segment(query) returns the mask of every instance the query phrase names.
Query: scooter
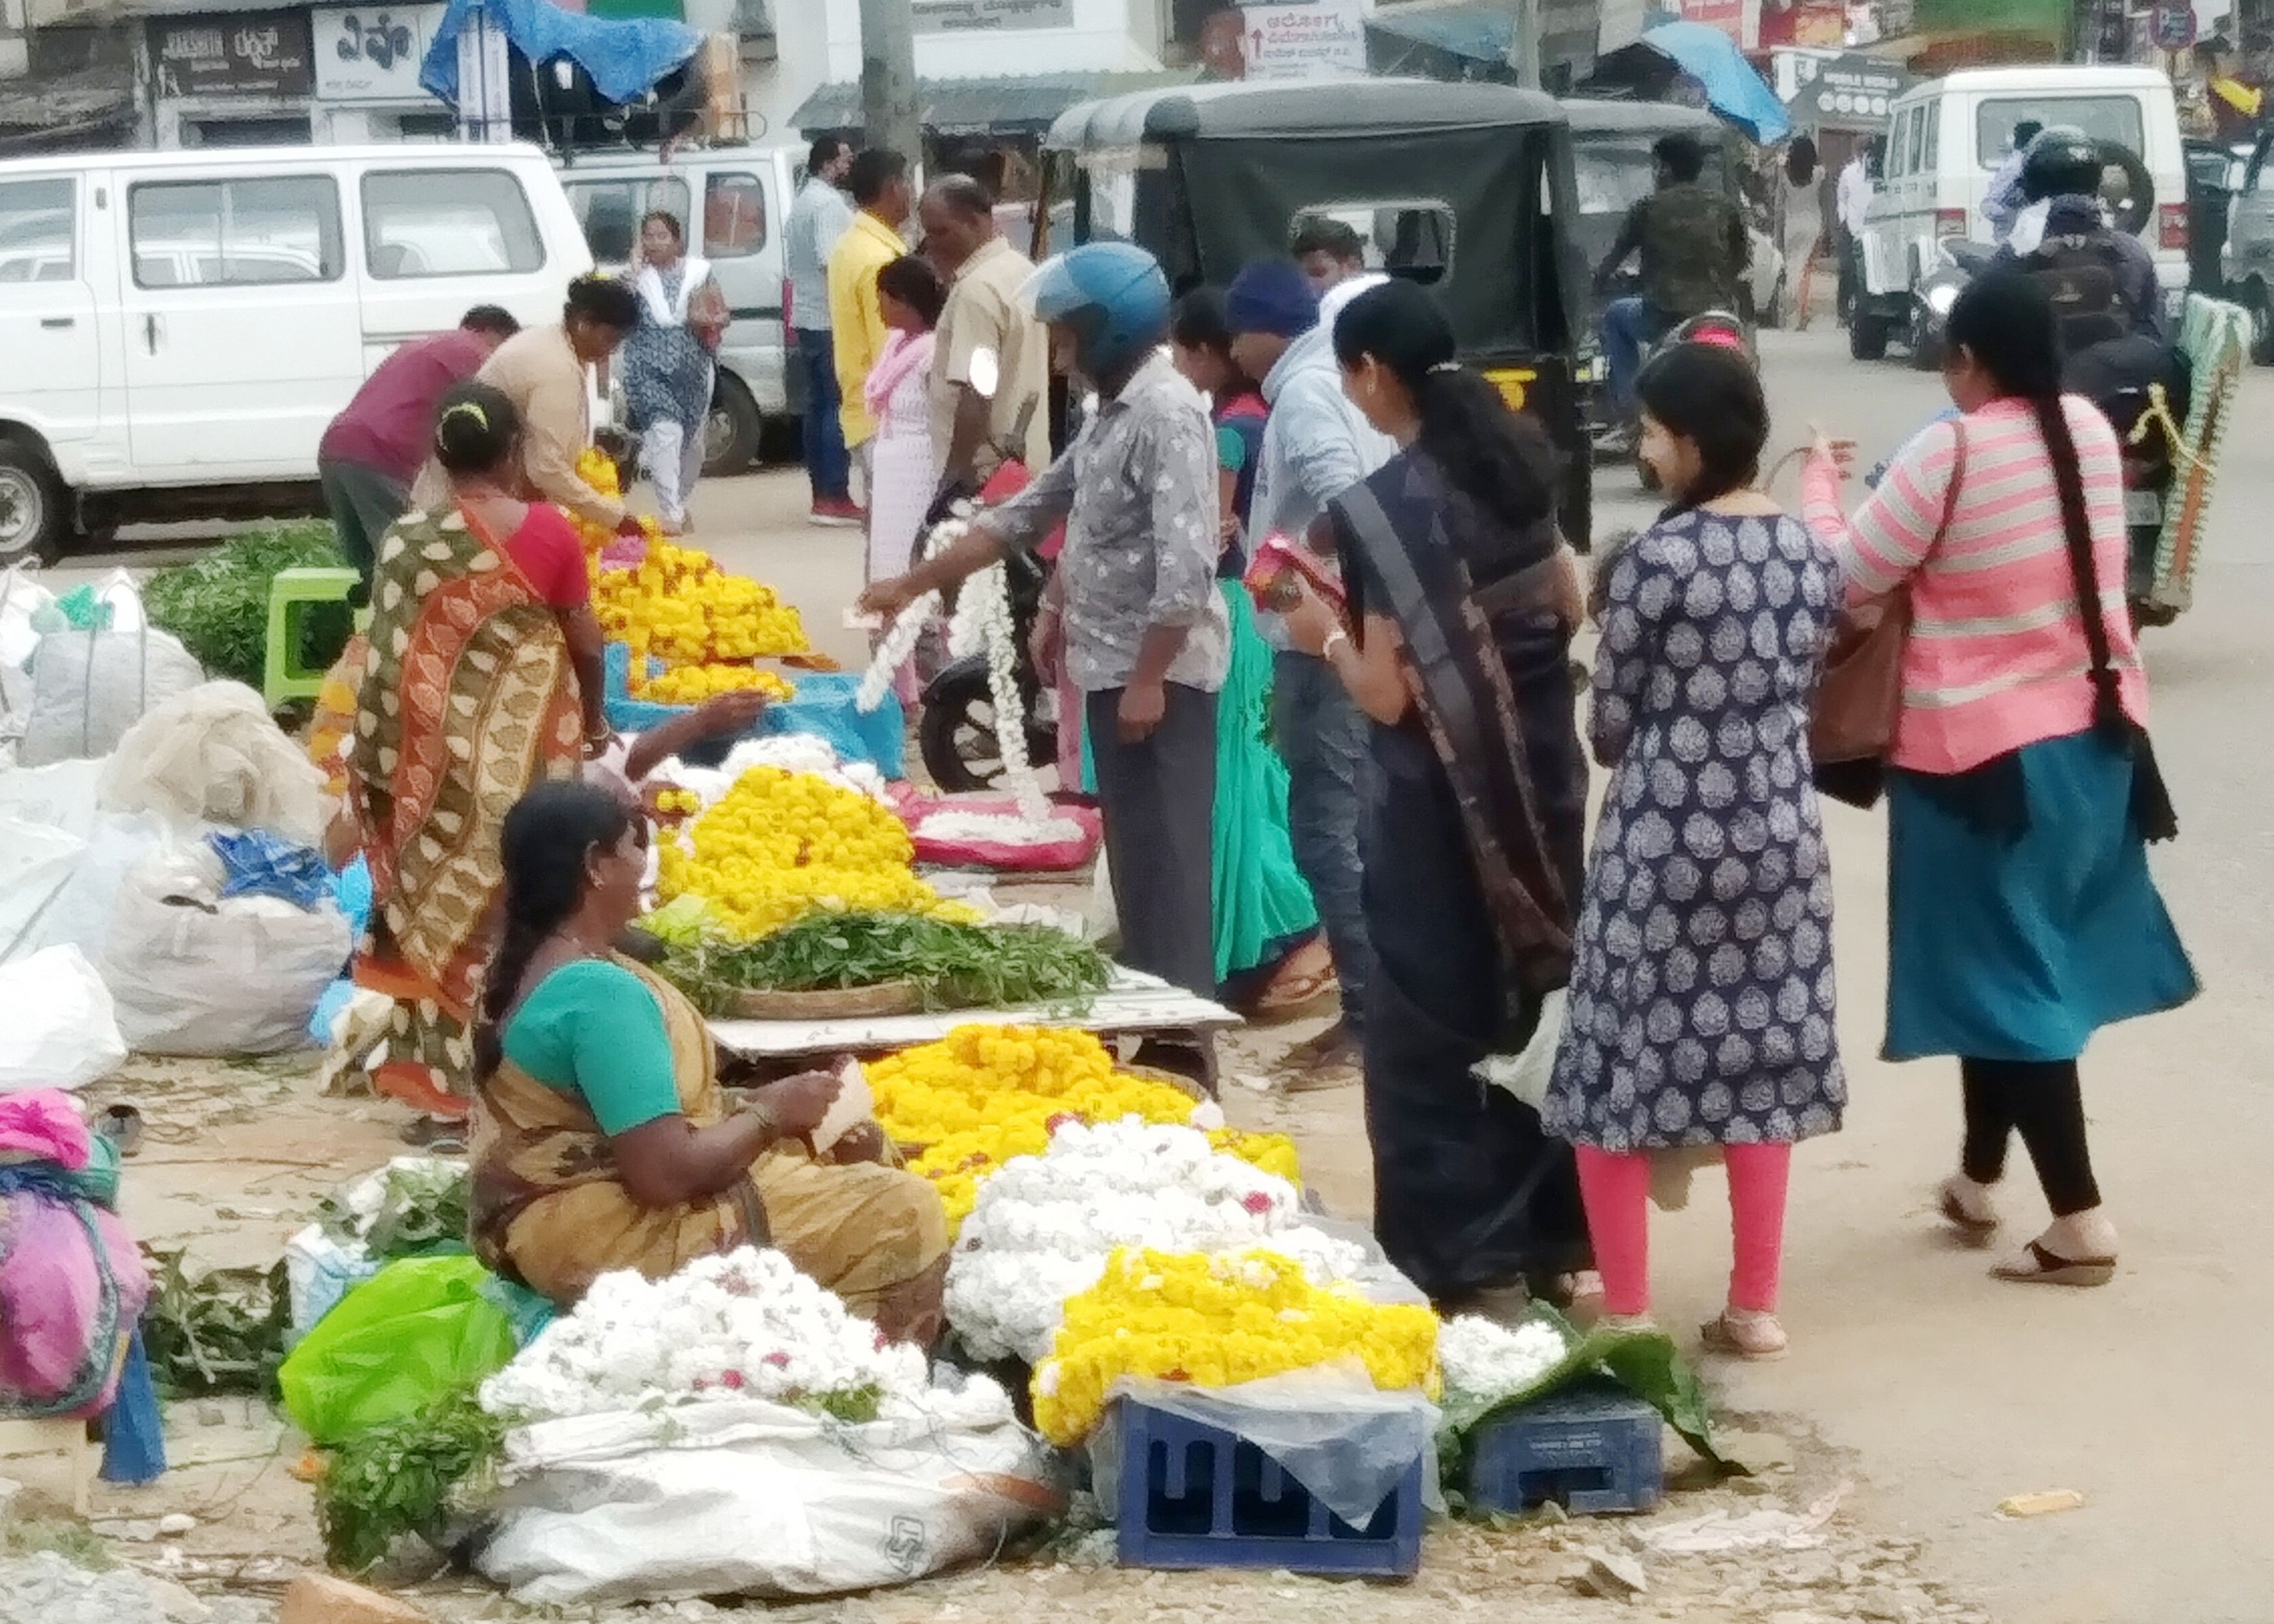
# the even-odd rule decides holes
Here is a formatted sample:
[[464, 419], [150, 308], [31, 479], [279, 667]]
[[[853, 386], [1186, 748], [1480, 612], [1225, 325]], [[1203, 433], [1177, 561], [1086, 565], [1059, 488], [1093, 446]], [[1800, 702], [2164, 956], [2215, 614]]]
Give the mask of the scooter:
[[[1686, 318], [1641, 352], [1641, 367], [1645, 367], [1661, 352], [1678, 344], [1694, 342], [1728, 348], [1757, 361], [1751, 333], [1740, 315], [1716, 308]], [[1657, 489], [1656, 475], [1639, 457], [1638, 425], [1631, 422], [1607, 422], [1594, 427], [1593, 446], [1596, 461], [1633, 460], [1644, 491]], [[1600, 396], [1608, 402], [1608, 388]]]

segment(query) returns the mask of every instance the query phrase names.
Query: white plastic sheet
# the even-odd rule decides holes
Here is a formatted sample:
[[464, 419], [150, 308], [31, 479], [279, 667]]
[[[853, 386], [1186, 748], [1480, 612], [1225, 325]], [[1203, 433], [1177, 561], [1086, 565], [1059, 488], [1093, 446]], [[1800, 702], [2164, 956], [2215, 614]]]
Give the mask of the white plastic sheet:
[[99, 799], [103, 809], [119, 812], [155, 811], [177, 820], [202, 820], [238, 828], [260, 828], [301, 846], [320, 846], [324, 832], [324, 774], [270, 718], [261, 696], [242, 683], [219, 681], [200, 685], [153, 707], [126, 731], [99, 782]]
[[899, 1584], [994, 1552], [1006, 1536], [1063, 1508], [1042, 1447], [1013, 1420], [962, 1427], [901, 1420], [851, 1426], [758, 1400], [681, 1406], [662, 1415], [623, 1413], [544, 1423], [508, 1434], [499, 1526], [475, 1565], [526, 1606], [673, 1600], [700, 1598], [820, 1596]]
[[0, 815], [0, 963], [5, 963], [39, 926], [54, 900], [69, 880], [87, 845], [83, 838], [55, 827]]
[[94, 967], [78, 949], [60, 946], [0, 968], [0, 1094], [44, 1087], [75, 1090], [108, 1074], [126, 1058], [127, 1050], [115, 1023], [112, 998]]

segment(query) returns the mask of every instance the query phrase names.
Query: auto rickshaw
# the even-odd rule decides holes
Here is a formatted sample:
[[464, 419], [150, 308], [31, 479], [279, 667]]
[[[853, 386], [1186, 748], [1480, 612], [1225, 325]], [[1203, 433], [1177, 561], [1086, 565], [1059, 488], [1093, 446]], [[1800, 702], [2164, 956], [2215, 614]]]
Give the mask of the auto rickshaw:
[[1246, 262], [1287, 252], [1299, 220], [1321, 214], [1350, 223], [1367, 244], [1369, 265], [1433, 288], [1450, 315], [1464, 360], [1495, 384], [1512, 405], [1538, 416], [1565, 459], [1560, 520], [1575, 547], [1589, 545], [1592, 501], [1589, 448], [1576, 379], [1585, 320], [1586, 275], [1570, 229], [1577, 214], [1569, 124], [1553, 98], [1500, 85], [1363, 78], [1326, 82], [1216, 84], [1158, 89], [1081, 103], [1060, 116], [1045, 139], [1043, 195], [1035, 211], [1035, 258], [1094, 240], [1133, 240], [1159, 257], [1175, 290], [1228, 282]]

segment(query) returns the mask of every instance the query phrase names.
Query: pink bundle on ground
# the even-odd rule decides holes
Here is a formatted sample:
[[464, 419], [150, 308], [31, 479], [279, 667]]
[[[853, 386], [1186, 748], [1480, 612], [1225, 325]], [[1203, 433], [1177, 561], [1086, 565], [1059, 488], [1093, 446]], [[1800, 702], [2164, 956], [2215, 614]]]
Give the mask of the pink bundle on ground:
[[90, 1135], [70, 1095], [56, 1089], [39, 1089], [0, 1096], [0, 1162], [49, 1161], [67, 1171], [77, 1172], [87, 1165], [91, 1149]]

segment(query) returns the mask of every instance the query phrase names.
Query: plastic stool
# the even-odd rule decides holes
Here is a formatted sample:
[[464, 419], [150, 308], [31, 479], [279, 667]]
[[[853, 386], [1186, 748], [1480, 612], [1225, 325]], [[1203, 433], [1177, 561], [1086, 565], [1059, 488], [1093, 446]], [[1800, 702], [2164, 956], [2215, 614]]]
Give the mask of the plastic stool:
[[293, 568], [280, 572], [273, 578], [269, 597], [263, 691], [265, 703], [273, 710], [286, 700], [315, 697], [320, 690], [325, 671], [300, 666], [302, 606], [310, 605], [347, 602], [360, 576], [353, 568]]

